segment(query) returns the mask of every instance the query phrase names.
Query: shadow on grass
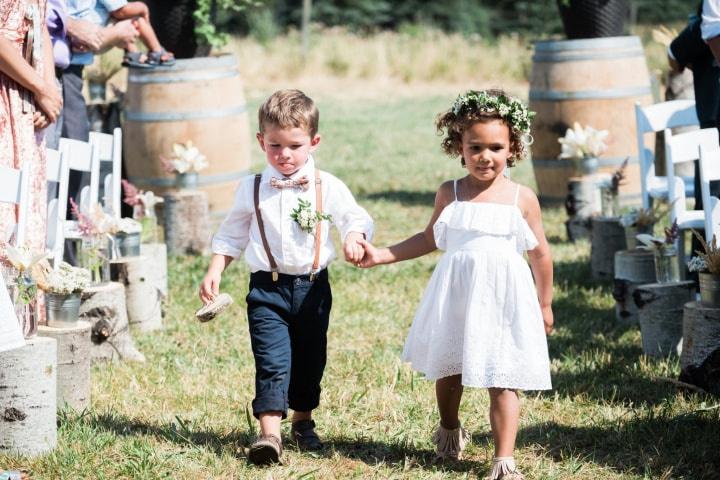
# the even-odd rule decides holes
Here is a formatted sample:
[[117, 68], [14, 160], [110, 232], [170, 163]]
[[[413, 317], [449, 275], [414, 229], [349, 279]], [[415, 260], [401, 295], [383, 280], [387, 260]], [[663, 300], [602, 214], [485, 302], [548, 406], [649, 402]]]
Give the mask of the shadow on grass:
[[398, 190], [389, 190], [391, 191], [376, 192], [358, 196], [358, 201], [361, 202], [363, 200], [384, 201], [398, 203], [407, 206], [431, 206], [434, 204], [436, 192], [432, 191]]
[[219, 456], [226, 449], [230, 448], [234, 451], [236, 446], [247, 445], [255, 438], [251, 432], [234, 430], [227, 434], [223, 434], [210, 430], [196, 429], [179, 420], [167, 424], [153, 423], [113, 413], [84, 413], [75, 418], [69, 417], [60, 417], [60, 423], [77, 421], [95, 429], [109, 432], [117, 436], [140, 436], [145, 435], [154, 436], [181, 445], [204, 446]]
[[[611, 468], [621, 473], [642, 475], [646, 478], [672, 478], [705, 479], [718, 478], [717, 467], [720, 463], [720, 437], [717, 433], [720, 428], [720, 419], [716, 411], [692, 412], [683, 415], [669, 416], [662, 413], [624, 420], [620, 419], [590, 426], [577, 427], [550, 422], [521, 429], [518, 436], [518, 445], [532, 446], [541, 445], [550, 457], [559, 463], [566, 463], [571, 457]], [[583, 478], [582, 473], [577, 471], [577, 478]], [[663, 477], [670, 471], [672, 476]]]
[[384, 443], [367, 438], [331, 437], [326, 439], [327, 448], [320, 452], [318, 456], [330, 457], [336, 452], [346, 458], [361, 461], [371, 466], [390, 464], [401, 465], [405, 468], [420, 468], [435, 471], [472, 472], [481, 475], [488, 473], [488, 466], [483, 462], [467, 459], [460, 461], [450, 461], [442, 463], [434, 463], [434, 452], [430, 450], [420, 450], [409, 442], [399, 441]]

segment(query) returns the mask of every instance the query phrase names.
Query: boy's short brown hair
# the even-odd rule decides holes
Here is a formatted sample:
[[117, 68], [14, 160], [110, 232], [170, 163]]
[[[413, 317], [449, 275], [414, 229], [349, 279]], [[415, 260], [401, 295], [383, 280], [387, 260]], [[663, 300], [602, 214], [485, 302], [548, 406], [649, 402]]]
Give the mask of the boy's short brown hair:
[[312, 99], [305, 95], [302, 91], [294, 89], [278, 90], [270, 96], [260, 107], [258, 114], [260, 132], [263, 133], [267, 127], [274, 126], [282, 129], [297, 128], [305, 129], [312, 138], [317, 134], [319, 121], [319, 112]]

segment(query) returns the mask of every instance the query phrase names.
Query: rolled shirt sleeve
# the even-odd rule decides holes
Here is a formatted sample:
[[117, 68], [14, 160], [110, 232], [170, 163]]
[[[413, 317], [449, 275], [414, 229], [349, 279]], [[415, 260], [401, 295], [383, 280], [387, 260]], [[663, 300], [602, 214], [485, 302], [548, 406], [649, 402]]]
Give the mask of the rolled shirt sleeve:
[[341, 180], [327, 173], [323, 173], [324, 177], [326, 175], [332, 184], [328, 191], [326, 202], [329, 207], [327, 212], [331, 214], [333, 223], [338, 229], [343, 241], [350, 232], [356, 232], [364, 234], [367, 240], [371, 242], [374, 232], [374, 227], [373, 220], [365, 209], [358, 205], [349, 189]]
[[254, 177], [250, 176], [243, 179], [236, 190], [235, 195], [234, 203], [232, 208], [220, 226], [213, 238], [211, 248], [213, 253], [228, 256], [234, 258], [240, 257], [247, 246], [249, 241], [249, 233], [254, 209], [252, 195], [253, 181]]
[[720, 36], [720, 3], [716, 0], [704, 0], [703, 4], [701, 30], [703, 40], [707, 41], [715, 37]]

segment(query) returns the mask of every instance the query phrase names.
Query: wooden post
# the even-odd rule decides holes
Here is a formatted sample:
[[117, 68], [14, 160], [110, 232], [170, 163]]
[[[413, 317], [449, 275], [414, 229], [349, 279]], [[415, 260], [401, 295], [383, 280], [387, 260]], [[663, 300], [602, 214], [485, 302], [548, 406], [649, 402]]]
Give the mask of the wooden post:
[[66, 405], [78, 411], [90, 407], [91, 383], [91, 345], [90, 336], [91, 326], [89, 322], [79, 321], [76, 326], [59, 328], [40, 325], [39, 330], [39, 335], [55, 339], [57, 343], [57, 404], [59, 409]]
[[669, 283], [657, 283], [638, 286], [633, 295], [638, 311], [639, 320], [641, 331], [643, 352], [647, 355], [655, 357], [665, 357], [680, 353], [683, 330], [683, 305], [695, 298], [695, 284], [691, 281], [682, 281]]
[[164, 300], [168, 295], [167, 257], [167, 248], [165, 243], [154, 243], [150, 244], [141, 244], [141, 254], [153, 265], [150, 269], [152, 276], [151, 282], [162, 294]]
[[56, 405], [57, 367], [57, 342], [51, 338], [36, 336], [26, 341], [26, 346], [4, 352], [0, 356], [0, 453], [4, 454], [33, 456], [47, 453], [55, 448], [57, 441]]
[[207, 193], [199, 190], [181, 190], [164, 194], [164, 205], [163, 216], [166, 242], [168, 253], [173, 254], [202, 253], [208, 250], [210, 242], [208, 199]]
[[573, 242], [579, 239], [589, 239], [591, 230], [591, 217], [600, 212], [600, 191], [597, 183], [598, 179], [593, 175], [581, 177], [571, 177], [568, 181], [568, 193], [565, 204], [566, 212], [568, 216], [566, 223], [566, 227], [568, 239]]
[[125, 298], [129, 323], [138, 327], [143, 331], [150, 331], [162, 328], [161, 300], [162, 294], [154, 283], [153, 263], [147, 257], [139, 256], [137, 257], [125, 257], [110, 261], [110, 268], [111, 280], [121, 283], [125, 289]]
[[626, 244], [624, 228], [620, 225], [618, 217], [593, 217], [591, 221], [591, 265], [592, 275], [594, 279], [614, 279], [614, 256], [615, 252], [626, 249]]
[[136, 349], [130, 333], [126, 307], [124, 286], [116, 282], [110, 282], [89, 287], [82, 293], [82, 301], [80, 309], [80, 319], [91, 322], [92, 361], [107, 360], [118, 360], [145, 361], [144, 355]]
[[694, 301], [685, 304], [683, 322], [683, 349], [679, 364], [683, 370], [690, 366], [699, 366], [714, 351], [720, 347], [720, 308], [706, 306], [699, 302]]
[[615, 280], [613, 292], [613, 296], [616, 301], [616, 320], [622, 324], [631, 325], [638, 324], [638, 311], [633, 299], [633, 293], [639, 285], [654, 283], [656, 279], [653, 252], [645, 249], [635, 249], [615, 252], [614, 263]]

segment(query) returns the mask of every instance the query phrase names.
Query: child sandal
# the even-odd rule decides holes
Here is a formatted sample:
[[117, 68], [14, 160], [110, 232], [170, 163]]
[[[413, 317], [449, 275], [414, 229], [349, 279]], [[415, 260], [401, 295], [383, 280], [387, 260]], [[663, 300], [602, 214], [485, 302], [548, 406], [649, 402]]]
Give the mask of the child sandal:
[[197, 310], [195, 314], [197, 318], [200, 322], [207, 322], [213, 319], [233, 303], [232, 297], [226, 293], [221, 293], [210, 303]]
[[434, 434], [432, 439], [436, 446], [435, 453], [435, 462], [443, 461], [447, 459], [454, 460], [462, 460], [462, 453], [467, 445], [470, 441], [470, 434], [460, 425], [454, 429], [445, 429], [442, 424], [438, 424], [437, 430]]
[[525, 480], [525, 478], [518, 470], [513, 457], [495, 457], [493, 460], [493, 465], [490, 474], [486, 478], [486, 480]]
[[152, 68], [155, 66], [149, 62], [149, 57], [145, 53], [141, 52], [130, 52], [126, 51], [123, 57], [122, 66], [126, 67], [137, 68]]
[[173, 53], [167, 52], [163, 47], [158, 51], [152, 51], [148, 52], [148, 62], [153, 65], [158, 66], [173, 66], [176, 61]]

